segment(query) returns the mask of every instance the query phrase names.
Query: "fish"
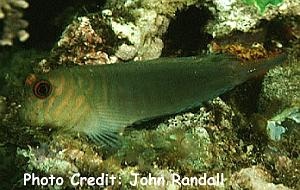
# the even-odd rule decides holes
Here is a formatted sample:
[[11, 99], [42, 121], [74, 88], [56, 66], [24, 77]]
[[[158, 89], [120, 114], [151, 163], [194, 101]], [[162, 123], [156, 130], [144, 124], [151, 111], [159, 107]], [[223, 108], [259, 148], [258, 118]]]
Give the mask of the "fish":
[[199, 106], [204, 102], [219, 96], [244, 82], [265, 72], [269, 69], [285, 61], [287, 56], [283, 54], [268, 58], [250, 61], [244, 61], [234, 56], [225, 54], [207, 54], [209, 55], [175, 58], [161, 58], [144, 61], [133, 61], [112, 64], [76, 66], [70, 68], [62, 67], [46, 73], [31, 74], [26, 78], [22, 98], [20, 117], [23, 121], [31, 126], [49, 127], [61, 131], [73, 132], [87, 135], [93, 141], [98, 144], [113, 146], [117, 143], [119, 137], [126, 127], [155, 118], [177, 113]]

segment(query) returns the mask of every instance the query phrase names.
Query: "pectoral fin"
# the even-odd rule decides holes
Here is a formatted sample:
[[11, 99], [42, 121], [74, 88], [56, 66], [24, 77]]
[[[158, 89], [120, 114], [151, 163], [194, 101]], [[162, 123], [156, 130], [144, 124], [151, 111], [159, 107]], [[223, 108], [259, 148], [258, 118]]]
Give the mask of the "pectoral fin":
[[106, 114], [99, 117], [95, 118], [91, 125], [84, 130], [84, 133], [93, 141], [97, 144], [102, 145], [104, 145], [112, 147], [116, 147], [120, 145], [120, 138], [126, 126], [130, 125], [130, 122], [125, 118], [121, 117], [117, 117], [117, 115], [113, 115], [106, 112]]

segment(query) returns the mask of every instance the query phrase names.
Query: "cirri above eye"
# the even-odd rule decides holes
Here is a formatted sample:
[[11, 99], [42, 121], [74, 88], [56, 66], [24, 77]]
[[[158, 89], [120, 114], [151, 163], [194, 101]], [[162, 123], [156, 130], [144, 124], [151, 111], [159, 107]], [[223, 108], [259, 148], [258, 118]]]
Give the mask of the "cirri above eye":
[[52, 86], [50, 82], [45, 80], [41, 80], [37, 82], [36, 82], [34, 86], [33, 87], [33, 92], [35, 96], [41, 99], [47, 98], [51, 93], [52, 89]]

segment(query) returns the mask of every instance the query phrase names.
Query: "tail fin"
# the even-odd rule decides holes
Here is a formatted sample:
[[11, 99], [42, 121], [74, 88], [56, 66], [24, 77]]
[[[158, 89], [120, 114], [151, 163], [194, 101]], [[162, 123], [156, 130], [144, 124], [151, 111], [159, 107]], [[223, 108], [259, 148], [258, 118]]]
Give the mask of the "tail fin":
[[264, 74], [270, 69], [285, 62], [287, 59], [287, 54], [281, 54], [274, 57], [262, 59], [251, 61], [246, 62], [241, 66], [245, 67], [243, 68], [244, 72], [241, 72], [242, 75], [246, 75], [243, 77], [249, 78], [256, 77]]

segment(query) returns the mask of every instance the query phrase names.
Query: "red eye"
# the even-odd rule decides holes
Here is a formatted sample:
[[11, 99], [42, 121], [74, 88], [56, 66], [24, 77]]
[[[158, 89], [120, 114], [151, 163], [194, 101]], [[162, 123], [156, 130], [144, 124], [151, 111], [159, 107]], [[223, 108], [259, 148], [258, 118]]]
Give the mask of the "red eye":
[[33, 92], [35, 96], [41, 99], [47, 98], [51, 93], [52, 89], [52, 85], [48, 81], [44, 80], [41, 80], [39, 81], [35, 84], [33, 88]]

